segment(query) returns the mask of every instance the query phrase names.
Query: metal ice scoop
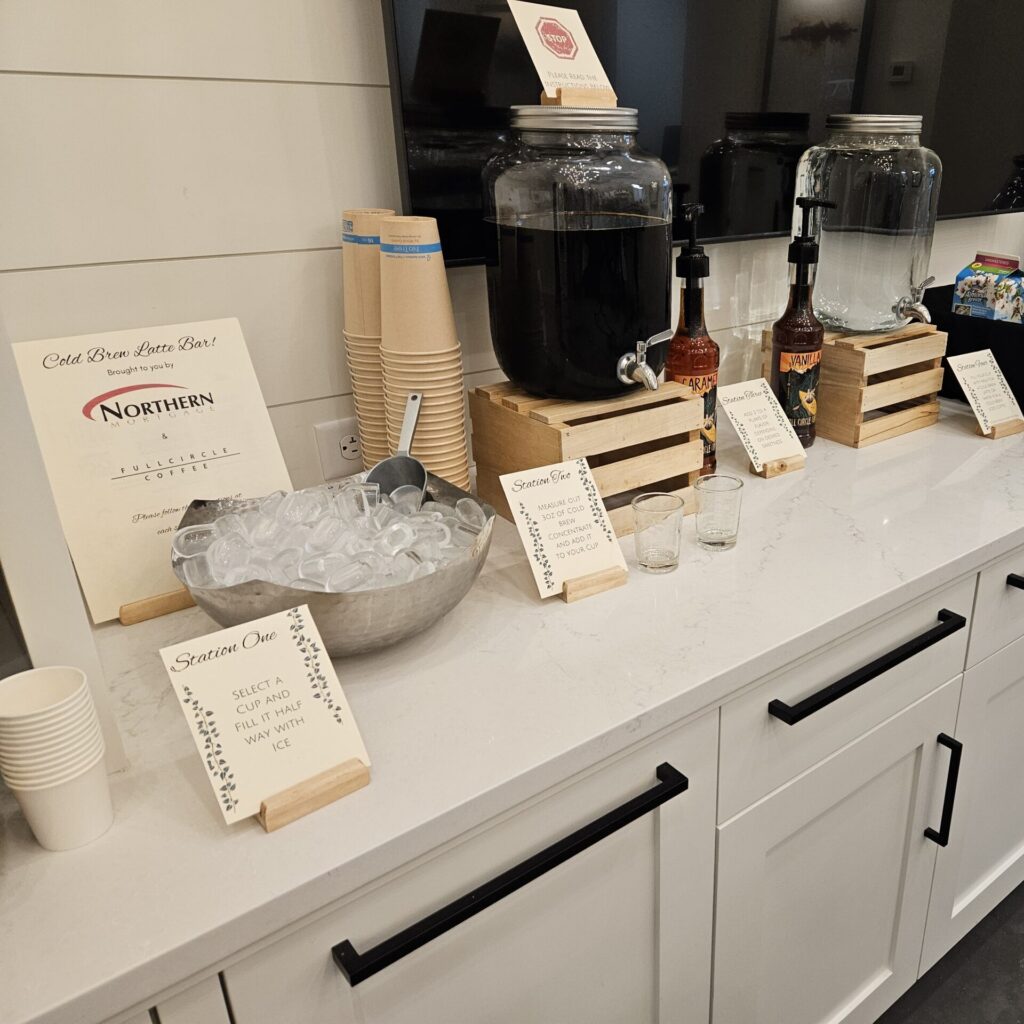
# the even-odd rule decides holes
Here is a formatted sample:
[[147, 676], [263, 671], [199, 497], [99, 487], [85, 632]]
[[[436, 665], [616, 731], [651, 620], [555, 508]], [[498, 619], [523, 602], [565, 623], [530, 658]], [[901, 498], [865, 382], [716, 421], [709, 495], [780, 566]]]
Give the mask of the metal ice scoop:
[[395, 489], [405, 486], [413, 486], [419, 488], [421, 495], [425, 492], [427, 477], [426, 469], [420, 461], [410, 456], [410, 452], [422, 404], [422, 393], [412, 392], [408, 396], [396, 454], [376, 464], [369, 472], [366, 478], [366, 483], [379, 485], [380, 493], [390, 495]]

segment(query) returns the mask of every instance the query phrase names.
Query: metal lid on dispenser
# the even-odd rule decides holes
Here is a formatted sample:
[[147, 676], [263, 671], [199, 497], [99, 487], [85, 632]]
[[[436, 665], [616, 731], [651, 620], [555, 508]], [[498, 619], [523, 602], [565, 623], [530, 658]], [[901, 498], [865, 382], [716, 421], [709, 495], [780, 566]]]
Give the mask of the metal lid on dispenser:
[[636, 108], [565, 107], [554, 105], [521, 105], [511, 107], [511, 126], [515, 128], [536, 131], [625, 132], [636, 132], [638, 125], [638, 112]]
[[877, 134], [920, 134], [923, 124], [923, 115], [866, 114], [829, 114], [826, 119], [826, 129], [831, 130]]

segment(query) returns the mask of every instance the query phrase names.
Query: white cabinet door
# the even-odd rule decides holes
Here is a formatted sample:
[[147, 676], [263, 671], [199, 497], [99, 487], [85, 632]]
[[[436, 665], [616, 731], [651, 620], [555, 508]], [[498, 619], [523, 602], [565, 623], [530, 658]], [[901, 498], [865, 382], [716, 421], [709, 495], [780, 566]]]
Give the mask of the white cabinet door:
[[[717, 710], [588, 773], [358, 896], [223, 972], [236, 1024], [488, 1024], [624, 1024], [707, 1024], [709, 1014], [718, 722]], [[362, 956], [572, 833], [660, 785], [655, 770], [666, 761], [690, 780], [687, 789], [577, 854], [396, 959], [371, 976], [351, 984], [332, 961], [332, 948], [346, 940]]]
[[949, 756], [936, 737], [954, 728], [961, 677], [957, 677], [719, 827], [713, 1007], [716, 1024], [869, 1024], [916, 979], [936, 845], [923, 837], [926, 826], [938, 827]]
[[215, 975], [174, 996], [160, 1001], [155, 1008], [159, 1024], [231, 1024], [227, 1006], [218, 976]]
[[965, 673], [956, 733], [963, 746], [961, 769], [953, 811], [949, 845], [937, 855], [921, 970], [926, 971], [1024, 879], [1024, 663], [1024, 639], [1020, 639]]

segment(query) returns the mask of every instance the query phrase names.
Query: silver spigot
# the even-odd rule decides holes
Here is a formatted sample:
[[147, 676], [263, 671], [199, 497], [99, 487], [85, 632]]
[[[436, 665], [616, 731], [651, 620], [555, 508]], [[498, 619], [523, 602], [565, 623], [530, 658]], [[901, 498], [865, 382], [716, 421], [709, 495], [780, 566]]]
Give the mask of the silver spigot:
[[647, 390], [656, 391], [659, 386], [658, 376], [646, 361], [647, 352], [650, 348], [670, 340], [675, 333], [671, 328], [637, 342], [635, 352], [626, 352], [617, 362], [617, 378], [624, 384], [638, 383], [643, 385]]
[[931, 323], [930, 312], [921, 300], [925, 291], [934, 281], [935, 277], [929, 277], [918, 286], [911, 286], [911, 296], [901, 297], [893, 308], [895, 315], [900, 319], [915, 320], [924, 323]]

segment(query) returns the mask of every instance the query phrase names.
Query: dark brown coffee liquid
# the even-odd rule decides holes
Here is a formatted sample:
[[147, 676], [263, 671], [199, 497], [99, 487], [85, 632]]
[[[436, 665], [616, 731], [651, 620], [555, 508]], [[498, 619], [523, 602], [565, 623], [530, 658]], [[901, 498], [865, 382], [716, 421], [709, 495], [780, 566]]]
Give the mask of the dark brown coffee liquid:
[[[627, 390], [616, 378], [616, 363], [624, 353], [635, 349], [636, 342], [668, 328], [671, 314], [671, 225], [659, 220], [630, 215], [563, 214], [555, 230], [549, 214], [536, 226], [488, 225], [492, 251], [488, 252], [487, 278], [492, 340], [500, 367], [511, 380], [533, 394], [579, 400], [603, 397]], [[652, 348], [648, 360], [657, 373], [664, 365], [667, 345]]]

